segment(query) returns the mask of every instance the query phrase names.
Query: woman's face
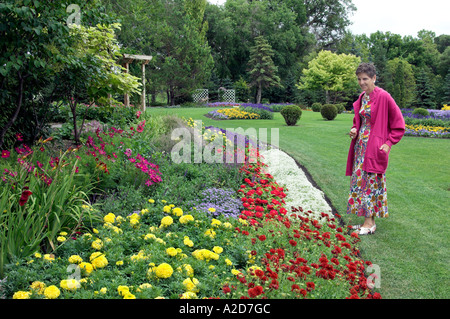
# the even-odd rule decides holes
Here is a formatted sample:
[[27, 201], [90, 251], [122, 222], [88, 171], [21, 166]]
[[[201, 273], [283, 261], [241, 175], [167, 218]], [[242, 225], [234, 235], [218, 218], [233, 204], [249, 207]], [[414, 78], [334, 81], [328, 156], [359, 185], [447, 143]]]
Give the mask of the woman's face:
[[369, 94], [373, 91], [375, 87], [376, 75], [372, 78], [368, 75], [365, 73], [359, 73], [357, 76], [359, 86], [360, 86], [362, 90]]

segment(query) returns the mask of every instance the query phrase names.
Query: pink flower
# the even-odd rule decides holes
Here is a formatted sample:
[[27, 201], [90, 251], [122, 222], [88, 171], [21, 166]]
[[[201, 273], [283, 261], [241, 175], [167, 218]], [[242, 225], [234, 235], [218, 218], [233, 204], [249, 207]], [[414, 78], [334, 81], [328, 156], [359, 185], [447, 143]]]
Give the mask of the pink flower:
[[10, 156], [10, 152], [7, 150], [2, 150], [2, 154], [1, 157], [4, 158], [9, 158]]

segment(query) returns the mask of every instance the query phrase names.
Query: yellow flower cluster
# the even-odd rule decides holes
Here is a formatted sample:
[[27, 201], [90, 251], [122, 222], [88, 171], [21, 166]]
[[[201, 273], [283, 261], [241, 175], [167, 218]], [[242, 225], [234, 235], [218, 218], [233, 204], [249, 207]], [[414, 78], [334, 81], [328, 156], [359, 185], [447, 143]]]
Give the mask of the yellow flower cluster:
[[150, 268], [148, 271], [149, 274], [153, 273], [159, 278], [166, 279], [164, 278], [169, 278], [171, 277], [173, 273], [173, 269], [172, 266], [167, 263], [163, 263], [155, 267]]
[[90, 261], [95, 270], [96, 269], [107, 267], [106, 266], [108, 265], [108, 261], [103, 253], [99, 252], [95, 252], [90, 255]]
[[242, 110], [238, 108], [232, 108], [228, 109], [221, 109], [216, 111], [225, 115], [230, 119], [258, 119], [260, 118], [259, 114], [247, 112]]
[[450, 111], [450, 105], [444, 104], [442, 109], [440, 110]]
[[426, 131], [436, 133], [440, 133], [449, 132], [449, 129], [445, 127], [433, 126], [415, 125], [405, 125], [406, 128], [412, 130], [417, 131], [415, 132]]
[[218, 260], [219, 258], [219, 254], [209, 250], [205, 249], [199, 249], [192, 252], [192, 254], [196, 259], [200, 260], [204, 260], [208, 262], [213, 259], [214, 260]]

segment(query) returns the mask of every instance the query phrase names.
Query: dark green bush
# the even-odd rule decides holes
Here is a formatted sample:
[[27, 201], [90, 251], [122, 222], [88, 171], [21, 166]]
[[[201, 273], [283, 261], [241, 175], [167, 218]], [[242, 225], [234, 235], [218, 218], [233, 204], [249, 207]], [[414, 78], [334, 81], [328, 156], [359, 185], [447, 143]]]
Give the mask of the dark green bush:
[[312, 111], [315, 112], [320, 112], [322, 107], [322, 104], [317, 102], [315, 103], [313, 103], [311, 107]]
[[280, 113], [284, 117], [285, 121], [288, 126], [293, 126], [300, 120], [302, 113], [302, 112], [301, 108], [295, 105], [287, 105], [282, 109]]
[[336, 106], [332, 104], [326, 104], [322, 106], [321, 110], [321, 114], [324, 119], [329, 120], [334, 120], [336, 117], [338, 113], [338, 110]]
[[346, 110], [345, 105], [345, 103], [339, 103], [335, 104], [336, 108], [337, 106], [338, 114], [340, 114]]
[[411, 113], [415, 115], [417, 114], [418, 115], [425, 116], [429, 116], [429, 114], [428, 110], [427, 110], [423, 108], [417, 108]]

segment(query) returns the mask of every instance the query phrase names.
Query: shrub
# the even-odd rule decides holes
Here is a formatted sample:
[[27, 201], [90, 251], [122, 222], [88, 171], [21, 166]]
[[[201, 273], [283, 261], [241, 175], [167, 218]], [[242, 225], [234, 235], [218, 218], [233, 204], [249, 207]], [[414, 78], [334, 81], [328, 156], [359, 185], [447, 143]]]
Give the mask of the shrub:
[[417, 108], [411, 113], [415, 115], [428, 116], [430, 115], [428, 111], [429, 110], [427, 110], [423, 108]]
[[314, 112], [320, 112], [322, 107], [322, 104], [317, 102], [315, 103], [313, 103], [311, 107], [311, 108], [313, 111]]
[[327, 120], [334, 120], [336, 117], [338, 113], [338, 110], [336, 106], [332, 104], [326, 104], [322, 106], [321, 113], [322, 117]]
[[346, 109], [345, 107], [345, 103], [338, 103], [334, 105], [337, 107], [338, 113], [339, 114], [343, 113]]
[[281, 114], [284, 118], [287, 125], [290, 126], [294, 126], [298, 121], [301, 118], [302, 112], [301, 108], [295, 105], [288, 105], [281, 110]]

